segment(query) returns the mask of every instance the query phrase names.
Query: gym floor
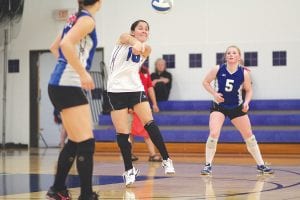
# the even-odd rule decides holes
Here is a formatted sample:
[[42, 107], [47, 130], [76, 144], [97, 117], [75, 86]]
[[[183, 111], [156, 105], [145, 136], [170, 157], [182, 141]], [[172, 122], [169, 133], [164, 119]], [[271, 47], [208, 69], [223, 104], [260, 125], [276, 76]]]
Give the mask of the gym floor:
[[[203, 166], [204, 158], [204, 154], [185, 154], [175, 153], [171, 154], [176, 171], [176, 175], [165, 175], [160, 163], [148, 162], [148, 155], [144, 153], [137, 154], [139, 160], [134, 163], [134, 167], [141, 169], [141, 175], [137, 177], [137, 181], [130, 188], [126, 188], [123, 182], [122, 175], [124, 168], [120, 155], [117, 153], [111, 153], [97, 152], [95, 155], [93, 185], [95, 191], [99, 192], [101, 199], [125, 199], [129, 200], [148, 199], [179, 199], [187, 200], [200, 199], [232, 199], [237, 200], [244, 199], [255, 200], [300, 199], [300, 154], [268, 154], [263, 155], [264, 159], [276, 172], [272, 175], [261, 175], [256, 172], [256, 168], [253, 158], [248, 154], [223, 154], [217, 153], [214, 161], [213, 170], [213, 175], [210, 177], [201, 176], [200, 172]], [[0, 199], [45, 199], [45, 194], [53, 182], [59, 148], [39, 148], [41, 149], [19, 150], [10, 149], [1, 151], [0, 170]], [[80, 191], [79, 187], [80, 183], [74, 165], [67, 181], [73, 199], [77, 199]]]

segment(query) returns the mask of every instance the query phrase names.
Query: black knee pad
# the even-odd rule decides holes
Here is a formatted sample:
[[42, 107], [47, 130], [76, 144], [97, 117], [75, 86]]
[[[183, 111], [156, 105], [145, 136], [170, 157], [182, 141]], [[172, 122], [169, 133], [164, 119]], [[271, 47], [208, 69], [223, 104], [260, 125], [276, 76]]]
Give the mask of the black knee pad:
[[91, 139], [89, 139], [85, 141], [81, 142], [77, 144], [77, 160], [79, 161], [83, 161], [88, 157], [93, 156], [95, 149], [95, 139], [93, 138]]
[[128, 140], [129, 138], [129, 134], [125, 134], [117, 133], [117, 142], [119, 147], [122, 148], [131, 148], [131, 144]]
[[152, 128], [150, 127], [156, 126], [155, 121], [153, 120], [151, 120], [147, 122], [144, 126], [144, 127], [146, 130]]
[[155, 139], [153, 138], [158, 136], [156, 135], [160, 135], [160, 133], [159, 129], [154, 120], [150, 120], [150, 121], [146, 123], [144, 127], [145, 129], [148, 133], [151, 139]]
[[70, 140], [69, 139], [63, 148], [60, 154], [60, 156], [61, 156], [65, 157], [63, 158], [63, 162], [67, 161], [66, 160], [72, 163], [74, 160], [76, 155], [77, 147], [77, 143]]
[[64, 150], [69, 151], [67, 152], [72, 153], [75, 152], [76, 154], [77, 148], [77, 143], [72, 141], [69, 139], [68, 140], [64, 146], [63, 149]]
[[163, 140], [159, 129], [154, 120], [150, 120], [152, 121], [147, 122], [144, 127], [145, 129], [148, 133], [153, 143], [154, 141], [154, 143], [158, 140]]
[[158, 127], [155, 123], [154, 120], [152, 120], [147, 123], [146, 124], [144, 127], [147, 131], [150, 137], [150, 138], [155, 146], [156, 146], [165, 161], [169, 156], [168, 155], [168, 153], [166, 147], [164, 143], [164, 141], [160, 131]]

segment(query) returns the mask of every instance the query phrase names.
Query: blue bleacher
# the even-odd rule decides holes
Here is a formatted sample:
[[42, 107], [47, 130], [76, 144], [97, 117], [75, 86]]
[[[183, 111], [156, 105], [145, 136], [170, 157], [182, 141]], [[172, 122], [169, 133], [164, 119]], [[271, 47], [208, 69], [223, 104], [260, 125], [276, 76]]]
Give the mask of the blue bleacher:
[[[253, 100], [250, 105], [250, 109], [249, 116], [253, 127], [253, 131], [257, 139], [261, 143], [300, 143], [300, 100]], [[168, 101], [166, 102], [160, 102], [159, 105], [161, 112], [154, 115], [154, 119], [159, 126], [165, 141], [168, 142], [206, 142], [208, 134], [208, 126], [210, 101]], [[95, 137], [97, 141], [115, 141], [115, 132], [111, 120], [110, 115], [99, 115], [99, 127], [94, 130]], [[237, 143], [244, 141], [236, 129], [231, 125], [230, 121], [226, 119], [219, 141], [225, 143]]]
[[[300, 112], [300, 99], [292, 99], [288, 100], [253, 100], [250, 102], [250, 106], [251, 110], [299, 110]], [[189, 111], [202, 110], [208, 110], [211, 104], [211, 101], [167, 101], [163, 102], [160, 102], [159, 105], [160, 109], [164, 111], [184, 111], [191, 110]]]

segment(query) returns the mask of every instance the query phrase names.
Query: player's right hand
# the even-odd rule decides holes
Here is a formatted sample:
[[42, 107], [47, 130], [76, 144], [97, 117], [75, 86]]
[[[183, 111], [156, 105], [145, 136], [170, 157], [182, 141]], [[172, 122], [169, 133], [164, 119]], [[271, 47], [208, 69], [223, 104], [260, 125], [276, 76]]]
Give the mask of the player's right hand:
[[158, 112], [160, 111], [158, 106], [153, 104], [152, 106], [153, 112], [157, 113]]
[[86, 72], [80, 75], [81, 87], [86, 90], [91, 90], [95, 88], [95, 85], [93, 80], [91, 76], [88, 72]]
[[224, 102], [223, 94], [219, 93], [215, 93], [214, 96], [214, 98], [217, 103], [221, 103]]
[[142, 54], [145, 50], [145, 45], [142, 43], [138, 41], [138, 42], [135, 43], [132, 48], [133, 54], [138, 55]]

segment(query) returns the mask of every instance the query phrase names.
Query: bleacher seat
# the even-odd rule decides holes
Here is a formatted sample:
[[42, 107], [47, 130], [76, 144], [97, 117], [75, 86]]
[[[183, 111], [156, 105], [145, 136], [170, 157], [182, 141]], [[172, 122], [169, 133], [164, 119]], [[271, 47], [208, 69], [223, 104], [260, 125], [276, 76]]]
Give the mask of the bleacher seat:
[[[254, 133], [257, 139], [261, 143], [300, 143], [300, 100], [253, 100], [250, 105], [250, 110], [249, 115]], [[160, 102], [159, 105], [161, 112], [154, 114], [154, 119], [159, 126], [163, 135], [165, 142], [206, 142], [209, 130], [208, 131], [209, 109], [212, 101], [167, 101], [165, 102]], [[96, 141], [115, 141], [115, 131], [111, 121], [110, 115], [99, 115], [99, 126], [94, 131]], [[235, 143], [244, 142], [238, 131], [233, 127], [228, 119], [226, 119], [224, 125], [219, 141], [225, 143]]]

